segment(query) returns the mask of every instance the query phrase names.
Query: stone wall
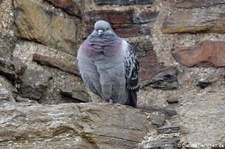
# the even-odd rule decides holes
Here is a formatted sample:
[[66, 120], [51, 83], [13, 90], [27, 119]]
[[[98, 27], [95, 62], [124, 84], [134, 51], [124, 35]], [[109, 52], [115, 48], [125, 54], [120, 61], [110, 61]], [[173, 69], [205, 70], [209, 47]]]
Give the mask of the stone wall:
[[224, 68], [225, 64], [225, 2], [212, 0], [117, 0], [113, 1], [107, 0], [0, 0], [0, 92], [1, 100], [7, 100], [16, 102], [33, 101], [43, 104], [53, 104], [77, 102], [88, 102], [95, 99], [92, 94], [87, 93], [77, 70], [75, 63], [77, 49], [83, 40], [92, 30], [94, 22], [101, 19], [109, 21], [116, 32], [130, 43], [135, 46], [141, 67], [140, 72], [140, 83], [141, 89], [138, 95], [138, 106], [153, 111], [159, 110], [160, 118], [155, 120], [156, 127], [179, 128], [179, 134], [178, 130], [166, 136], [158, 134], [157, 130], [146, 135], [146, 140], [138, 146], [145, 149], [155, 143], [162, 144], [164, 138], [173, 138], [179, 136], [181, 144], [193, 147], [197, 144], [208, 144], [207, 147], [225, 144], [225, 127], [224, 95], [225, 91], [224, 84], [225, 72]]

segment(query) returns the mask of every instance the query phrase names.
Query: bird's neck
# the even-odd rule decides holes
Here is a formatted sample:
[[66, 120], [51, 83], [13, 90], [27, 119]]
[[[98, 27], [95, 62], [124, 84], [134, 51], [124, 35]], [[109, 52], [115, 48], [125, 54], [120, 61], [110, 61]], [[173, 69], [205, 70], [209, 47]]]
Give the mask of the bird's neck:
[[119, 38], [116, 36], [112, 34], [106, 34], [108, 35], [102, 34], [100, 36], [96, 36], [94, 35], [90, 36], [88, 44], [89, 48], [90, 46], [91, 52], [98, 54], [105, 54], [107, 56], [113, 56], [119, 49], [119, 47], [121, 44], [120, 38]]

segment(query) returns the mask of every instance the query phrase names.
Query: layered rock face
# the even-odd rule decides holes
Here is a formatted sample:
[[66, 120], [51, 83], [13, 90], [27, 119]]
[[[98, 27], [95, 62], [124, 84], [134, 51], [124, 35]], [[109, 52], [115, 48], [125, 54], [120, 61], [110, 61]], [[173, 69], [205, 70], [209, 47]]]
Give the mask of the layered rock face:
[[[159, 148], [225, 148], [224, 98], [225, 64], [224, 56], [225, 34], [225, 2], [221, 0], [170, 0], [166, 1], [160, 0], [84, 0], [0, 0], [0, 141], [0, 145], [4, 148], [111, 148], [140, 148], [144, 149]], [[140, 64], [140, 90], [138, 94], [138, 108], [134, 109], [130, 107], [119, 105], [110, 105], [102, 103], [99, 98], [90, 93], [84, 86], [76, 66], [76, 56], [77, 50], [82, 42], [92, 31], [94, 22], [101, 19], [109, 21], [119, 36], [124, 38], [135, 47]]]
[[5, 103], [0, 107], [1, 122], [0, 133], [1, 147], [6, 148], [72, 148], [128, 148], [134, 148], [138, 142], [140, 142], [147, 132], [153, 129], [153, 128], [145, 113], [125, 106], [104, 104], [64, 104], [52, 106], [46, 105], [46, 106], [35, 104], [21, 104], [9, 105]]

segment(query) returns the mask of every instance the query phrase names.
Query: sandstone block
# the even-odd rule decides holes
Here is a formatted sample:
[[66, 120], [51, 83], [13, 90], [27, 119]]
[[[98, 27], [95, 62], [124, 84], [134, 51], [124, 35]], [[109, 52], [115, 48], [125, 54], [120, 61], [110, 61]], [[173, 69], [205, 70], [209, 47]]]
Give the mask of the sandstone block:
[[78, 6], [74, 1], [70, 0], [44, 0], [50, 3], [54, 6], [58, 8], [61, 8], [62, 9], [69, 14], [72, 15], [79, 17], [82, 17], [80, 16], [81, 14], [80, 10]]
[[225, 1], [223, 0], [179, 0], [175, 3], [174, 7], [181, 8], [188, 8], [186, 9], [197, 8], [208, 7], [217, 5], [221, 4], [225, 4]]
[[150, 26], [146, 25], [136, 24], [129, 24], [131, 25], [115, 26], [115, 32], [122, 37], [135, 37], [143, 35], [149, 35], [151, 34], [151, 30]]
[[145, 10], [141, 12], [140, 12], [137, 17], [137, 21], [140, 23], [146, 23], [153, 22], [157, 19], [158, 13], [159, 12], [150, 11], [146, 10], [148, 11]]
[[179, 73], [177, 68], [175, 67], [167, 67], [165, 68], [164, 68], [157, 72], [148, 83], [147, 81], [146, 84], [144, 86], [150, 85], [149, 86], [156, 89], [169, 90], [177, 89], [178, 87], [178, 81], [177, 77], [178, 73]]
[[62, 95], [69, 98], [76, 100], [78, 102], [90, 102], [91, 100], [91, 98], [89, 94], [84, 90], [78, 90], [77, 88], [77, 90], [70, 88], [66, 87], [68, 88], [64, 88], [60, 90], [61, 95]]
[[61, 70], [77, 76], [81, 76], [80, 75], [78, 71], [75, 64], [73, 63], [66, 62], [62, 60], [54, 58], [47, 56], [42, 55], [35, 53], [33, 55], [33, 61], [35, 61], [40, 64], [43, 65], [44, 65], [60, 69]]
[[120, 5], [124, 5], [139, 4], [151, 4], [155, 1], [153, 0], [96, 0], [96, 3], [99, 4], [111, 4]]
[[0, 55], [2, 58], [6, 58], [4, 59], [10, 60], [11, 58], [12, 53], [15, 47], [16, 41], [16, 37], [5, 36], [0, 33]]
[[27, 66], [20, 61], [22, 60], [14, 58], [13, 61], [10, 61], [1, 57], [0, 58], [0, 75], [6, 76], [5, 77], [9, 80], [13, 82], [11, 83], [16, 83], [14, 82], [21, 79], [23, 74], [26, 69]]
[[145, 57], [141, 57], [139, 58], [140, 72], [139, 70], [140, 81], [147, 81], [151, 79], [155, 74], [156, 72], [160, 70], [161, 66], [158, 62], [156, 57], [155, 53], [152, 55], [150, 55]]
[[149, 131], [153, 131], [153, 127], [150, 122], [145, 113], [140, 110], [125, 106], [120, 105], [98, 104], [90, 103], [92, 104], [78, 104], [68, 103], [70, 104], [50, 105], [39, 105], [35, 104], [28, 106], [24, 104], [8, 106], [1, 105], [0, 110], [0, 115], [2, 123], [0, 126], [0, 144], [2, 148], [69, 148], [84, 148], [93, 149], [97, 148], [104, 149], [114, 149], [119, 148], [128, 149], [135, 148], [137, 145]]
[[214, 66], [215, 67], [224, 67], [225, 65], [225, 58], [224, 60], [225, 54], [225, 42], [223, 41], [214, 41], [207, 40], [199, 42], [197, 44], [189, 47], [185, 47], [177, 48], [173, 51], [172, 50], [172, 54], [176, 61], [181, 64], [186, 66], [190, 67], [201, 64], [202, 63], [208, 63]]
[[39, 100], [43, 96], [47, 89], [49, 85], [50, 77], [52, 76], [46, 72], [44, 72], [32, 70], [27, 69], [24, 73], [22, 78], [20, 87], [18, 88], [19, 94], [20, 96], [24, 98], [28, 98], [34, 100]]
[[57, 16], [55, 15], [51, 12], [49, 12], [43, 8], [35, 2], [27, 0], [15, 0], [14, 3], [16, 10], [16, 15], [15, 22], [20, 36], [25, 39], [41, 43], [48, 46], [58, 49], [59, 49], [70, 54], [71, 54], [75, 55], [76, 51], [77, 41], [77, 26], [75, 21], [71, 19], [62, 17], [63, 16]]
[[169, 16], [165, 18], [162, 28], [162, 32], [165, 33], [196, 33], [201, 32], [220, 33], [225, 33], [225, 26], [224, 21], [225, 15], [223, 11], [220, 11], [216, 9], [214, 10], [200, 10], [190, 9], [190, 10], [183, 11], [185, 10], [179, 10], [172, 12]]

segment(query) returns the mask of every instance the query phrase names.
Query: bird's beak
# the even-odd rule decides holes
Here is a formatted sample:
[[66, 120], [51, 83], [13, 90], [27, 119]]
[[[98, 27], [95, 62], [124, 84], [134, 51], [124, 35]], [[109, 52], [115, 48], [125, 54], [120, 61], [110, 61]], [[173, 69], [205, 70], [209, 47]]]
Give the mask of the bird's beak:
[[100, 35], [103, 33], [103, 30], [99, 30], [97, 31], [99, 36]]

